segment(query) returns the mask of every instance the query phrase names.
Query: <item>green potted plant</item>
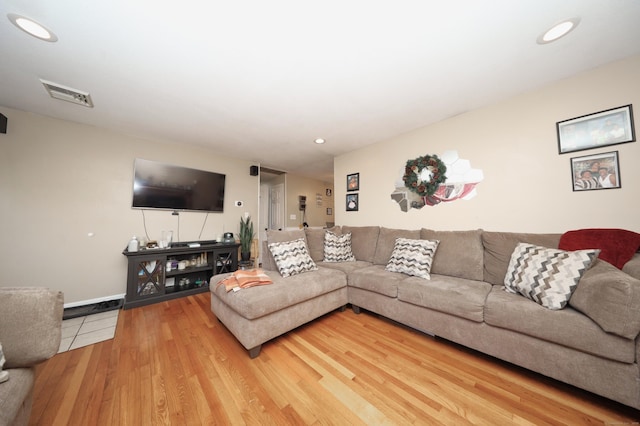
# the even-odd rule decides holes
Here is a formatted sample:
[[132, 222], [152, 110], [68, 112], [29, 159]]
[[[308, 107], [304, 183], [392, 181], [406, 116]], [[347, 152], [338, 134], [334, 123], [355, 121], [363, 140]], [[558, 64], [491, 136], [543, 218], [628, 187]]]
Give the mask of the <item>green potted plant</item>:
[[239, 237], [241, 248], [241, 260], [246, 261], [250, 260], [251, 256], [251, 249], [252, 243], [254, 236], [254, 227], [250, 217], [247, 214], [246, 218], [242, 217], [241, 216]]

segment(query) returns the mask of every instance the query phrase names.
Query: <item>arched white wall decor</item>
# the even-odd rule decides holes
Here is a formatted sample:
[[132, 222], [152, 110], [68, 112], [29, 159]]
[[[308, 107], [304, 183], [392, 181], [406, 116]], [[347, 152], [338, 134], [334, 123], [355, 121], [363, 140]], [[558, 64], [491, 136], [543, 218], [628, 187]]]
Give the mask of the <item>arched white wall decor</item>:
[[[391, 196], [399, 205], [402, 211], [407, 212], [412, 208], [420, 209], [426, 205], [433, 206], [437, 205], [443, 202], [448, 202], [460, 199], [467, 200], [471, 199], [477, 195], [476, 185], [483, 180], [484, 177], [482, 169], [473, 169], [469, 160], [460, 158], [457, 151], [451, 150], [444, 152], [439, 158], [445, 165], [447, 169], [445, 182], [438, 185], [437, 190], [431, 195], [421, 196], [410, 190], [406, 187], [403, 178], [405, 171], [404, 167], [399, 175], [399, 179], [395, 183], [395, 189]], [[420, 179], [428, 179], [428, 174], [420, 172]]]

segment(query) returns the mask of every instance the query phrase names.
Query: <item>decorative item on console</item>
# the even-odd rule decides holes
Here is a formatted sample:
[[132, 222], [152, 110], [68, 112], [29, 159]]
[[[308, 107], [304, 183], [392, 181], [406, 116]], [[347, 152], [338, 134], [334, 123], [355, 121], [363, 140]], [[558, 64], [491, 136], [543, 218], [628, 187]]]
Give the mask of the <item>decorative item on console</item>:
[[127, 249], [130, 252], [137, 252], [139, 248], [140, 244], [136, 236], [134, 235], [128, 244]]
[[207, 266], [209, 262], [208, 252], [203, 252], [199, 254], [191, 256], [191, 259], [185, 259], [179, 260], [175, 258], [171, 258], [167, 259], [165, 266], [167, 272], [174, 270], [184, 270], [191, 267], [200, 267]]
[[473, 198], [477, 193], [475, 188], [478, 183], [483, 180], [483, 172], [479, 169], [472, 169], [469, 160], [459, 158], [457, 151], [445, 151], [440, 158], [436, 155], [425, 155], [412, 160], [408, 160], [402, 173], [402, 178], [396, 182], [395, 190], [390, 197], [399, 204], [402, 211], [406, 212], [411, 208], [420, 209], [426, 205], [433, 206], [440, 203], [463, 199], [467, 200]]
[[173, 237], [173, 231], [162, 231], [161, 235], [161, 239], [159, 240], [158, 244], [160, 248], [170, 248], [171, 246], [172, 241]]

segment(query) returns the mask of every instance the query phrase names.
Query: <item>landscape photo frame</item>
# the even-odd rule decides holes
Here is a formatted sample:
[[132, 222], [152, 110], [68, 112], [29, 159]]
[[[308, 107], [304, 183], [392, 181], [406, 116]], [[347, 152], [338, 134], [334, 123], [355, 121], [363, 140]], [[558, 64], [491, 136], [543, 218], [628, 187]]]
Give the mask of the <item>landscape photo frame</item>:
[[636, 141], [632, 105], [627, 105], [598, 112], [562, 121], [556, 123], [559, 154], [584, 150], [632, 142]]
[[618, 151], [609, 152], [578, 157], [574, 157], [570, 159], [571, 167], [573, 191], [588, 191], [593, 190], [621, 188], [620, 170], [619, 166]]

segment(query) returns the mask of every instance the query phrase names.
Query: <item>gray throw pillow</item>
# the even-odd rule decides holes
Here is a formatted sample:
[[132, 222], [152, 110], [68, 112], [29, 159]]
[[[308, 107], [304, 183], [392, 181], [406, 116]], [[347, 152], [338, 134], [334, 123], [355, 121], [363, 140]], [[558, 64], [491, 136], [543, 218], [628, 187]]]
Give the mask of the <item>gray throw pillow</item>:
[[582, 312], [595, 322], [605, 331], [629, 339], [635, 339], [640, 332], [640, 281], [607, 262], [598, 259], [584, 275], [569, 302], [570, 306]]

